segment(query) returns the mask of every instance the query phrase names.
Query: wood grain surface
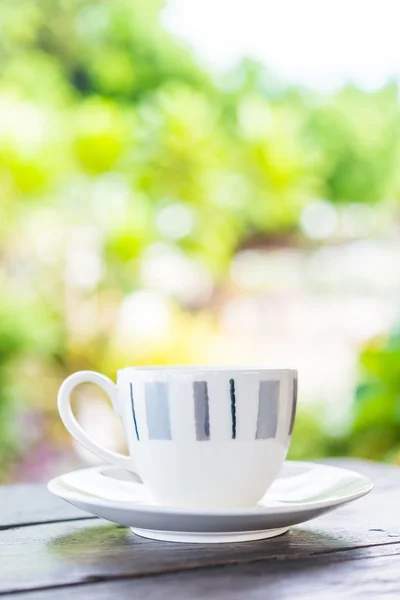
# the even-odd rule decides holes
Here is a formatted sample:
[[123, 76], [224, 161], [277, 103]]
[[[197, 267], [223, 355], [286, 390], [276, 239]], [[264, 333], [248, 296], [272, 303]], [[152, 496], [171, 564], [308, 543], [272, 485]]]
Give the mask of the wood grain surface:
[[[266, 561], [168, 574], [161, 576], [137, 578], [127, 578], [83, 584], [78, 586], [41, 590], [18, 594], [5, 594], [4, 599], [33, 600], [71, 600], [110, 600], [110, 598], [152, 600], [205, 600], [296, 600], [309, 600], [314, 597], [320, 600], [366, 599], [377, 600], [381, 598], [396, 600], [400, 597], [399, 568], [400, 554], [395, 554], [391, 547], [391, 553], [380, 556], [359, 556], [351, 551], [330, 555], [300, 559], [289, 559], [285, 561]], [[396, 545], [398, 553], [400, 548]]]
[[12, 527], [42, 523], [65, 521], [75, 519], [86, 519], [91, 516], [49, 493], [44, 485], [15, 485], [13, 486], [0, 486], [0, 530]]
[[[83, 513], [58, 500], [53, 504], [42, 487], [24, 488], [24, 500], [20, 498], [21, 488], [7, 488], [1, 494], [0, 514], [3, 529], [0, 533], [0, 594], [31, 600], [62, 599], [73, 590], [74, 600], [111, 597], [113, 593], [128, 597], [134, 592], [137, 598], [229, 598], [305, 598], [317, 592], [324, 598], [353, 593], [355, 597], [374, 593], [379, 589], [380, 596], [399, 593], [400, 569], [400, 469], [391, 466], [347, 460], [343, 465], [368, 475], [376, 482], [376, 489], [367, 497], [298, 527], [277, 538], [248, 543], [210, 545], [158, 542], [133, 536], [128, 530], [98, 519], [84, 517]], [[14, 507], [7, 505], [14, 498]]]

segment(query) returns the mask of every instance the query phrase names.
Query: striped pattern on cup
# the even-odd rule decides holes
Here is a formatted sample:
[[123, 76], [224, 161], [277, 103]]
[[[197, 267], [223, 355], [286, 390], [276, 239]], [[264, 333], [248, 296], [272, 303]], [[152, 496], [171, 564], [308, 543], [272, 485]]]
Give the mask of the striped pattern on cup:
[[[148, 440], [172, 440], [172, 433], [170, 417], [169, 392], [169, 386], [167, 382], [156, 381], [145, 383], [145, 412]], [[259, 381], [257, 420], [254, 424], [254, 439], [261, 440], [274, 439], [277, 433], [279, 406], [280, 382], [275, 380]], [[200, 442], [206, 442], [212, 439], [212, 423], [210, 419], [210, 400], [207, 381], [194, 381], [192, 385], [193, 414], [196, 440]], [[231, 428], [231, 436], [233, 440], [237, 439], [237, 392], [234, 379], [230, 379], [228, 383], [229, 389]], [[130, 383], [130, 395], [132, 416], [136, 440], [140, 441], [141, 437], [132, 383]], [[291, 433], [293, 428], [297, 397], [297, 378], [293, 382], [293, 401], [289, 428]]]

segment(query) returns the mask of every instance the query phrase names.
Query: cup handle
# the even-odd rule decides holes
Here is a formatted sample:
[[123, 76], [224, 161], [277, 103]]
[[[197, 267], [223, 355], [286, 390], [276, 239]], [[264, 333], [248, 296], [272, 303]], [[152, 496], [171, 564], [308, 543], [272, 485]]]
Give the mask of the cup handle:
[[132, 458], [106, 449], [98, 444], [90, 438], [77, 421], [72, 411], [71, 404], [71, 393], [76, 386], [85, 383], [92, 383], [98, 385], [107, 394], [111, 401], [115, 412], [119, 417], [117, 387], [111, 379], [99, 373], [91, 371], [80, 371], [68, 377], [61, 386], [58, 395], [58, 409], [61, 419], [69, 433], [83, 446], [88, 450], [103, 460], [128, 470], [132, 471]]

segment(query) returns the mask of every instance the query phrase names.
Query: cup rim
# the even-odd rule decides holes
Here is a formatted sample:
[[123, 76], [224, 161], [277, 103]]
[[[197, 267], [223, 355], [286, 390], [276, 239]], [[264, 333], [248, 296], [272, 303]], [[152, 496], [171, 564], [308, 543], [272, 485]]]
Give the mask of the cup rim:
[[299, 370], [291, 368], [268, 367], [262, 366], [230, 365], [174, 365], [161, 365], [149, 366], [145, 365], [125, 367], [118, 369], [118, 373], [121, 373], [129, 371], [137, 373], [177, 373], [181, 374], [202, 373], [206, 373], [210, 374], [217, 373], [236, 372], [253, 374], [262, 372], [265, 373], [273, 373], [278, 374], [291, 373], [297, 376]]

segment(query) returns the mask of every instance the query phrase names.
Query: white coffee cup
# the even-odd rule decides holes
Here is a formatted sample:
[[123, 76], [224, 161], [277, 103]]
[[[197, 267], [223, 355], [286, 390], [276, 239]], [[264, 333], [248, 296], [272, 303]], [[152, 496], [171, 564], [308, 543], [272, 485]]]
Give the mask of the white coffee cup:
[[[297, 371], [289, 369], [272, 369], [209, 367], [168, 367], [132, 367], [119, 370], [116, 384], [103, 375], [89, 371], [78, 372], [67, 378], [61, 386], [58, 396], [59, 413], [68, 431], [87, 449], [102, 459], [138, 474], [158, 503], [175, 507], [217, 509], [255, 506], [276, 477], [287, 453], [295, 418], [297, 389]], [[121, 419], [129, 449], [129, 456], [114, 453], [100, 446], [86, 434], [73, 415], [70, 403], [70, 394], [75, 387], [83, 383], [93, 383], [102, 388], [111, 399], [115, 412]]]

